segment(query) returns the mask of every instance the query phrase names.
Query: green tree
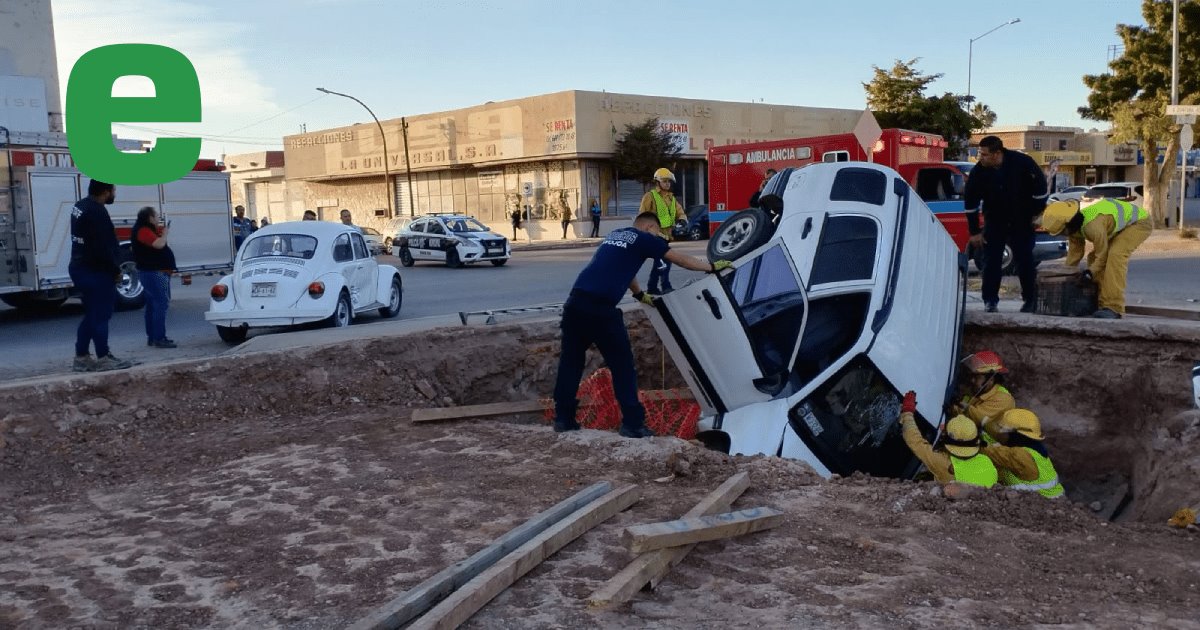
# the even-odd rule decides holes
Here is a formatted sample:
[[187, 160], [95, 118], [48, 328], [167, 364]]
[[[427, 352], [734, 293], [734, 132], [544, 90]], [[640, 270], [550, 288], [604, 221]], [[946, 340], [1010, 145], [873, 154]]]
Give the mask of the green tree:
[[975, 117], [981, 125], [980, 129], [988, 128], [994, 125], [997, 118], [996, 113], [986, 104], [979, 102], [975, 102], [971, 107], [971, 115]]
[[626, 124], [624, 133], [616, 140], [613, 161], [620, 175], [624, 178], [637, 180], [646, 187], [652, 180], [654, 171], [662, 167], [672, 168], [683, 151], [674, 136], [660, 126], [658, 118], [650, 118], [640, 124]]
[[885, 128], [901, 128], [941, 135], [948, 143], [946, 154], [948, 158], [965, 156], [971, 132], [992, 125], [996, 115], [985, 105], [977, 102], [975, 106], [991, 116], [983, 120], [966, 110], [966, 98], [947, 92], [940, 96], [925, 96], [925, 89], [942, 75], [924, 75], [915, 67], [919, 59], [912, 59], [908, 61], [897, 60], [891, 69], [886, 71], [873, 65], [874, 74], [871, 82], [863, 84], [867, 97], [868, 105], [875, 115], [880, 125]]
[[[1145, 158], [1144, 177], [1145, 203], [1157, 225], [1164, 225], [1169, 212], [1166, 202], [1168, 185], [1176, 170], [1180, 127], [1163, 113], [1170, 100], [1172, 0], [1143, 0], [1142, 13], [1147, 25], [1117, 24], [1116, 32], [1125, 46], [1122, 54], [1109, 63], [1110, 72], [1097, 75], [1084, 75], [1083, 82], [1091, 90], [1085, 106], [1078, 109], [1081, 116], [1094, 120], [1112, 122], [1114, 142], [1137, 142]], [[1200, 2], [1180, 3], [1179, 93], [1181, 102], [1190, 102], [1200, 95], [1200, 74], [1189, 71], [1200, 59]], [[1163, 142], [1166, 146], [1165, 152], [1158, 151]], [[1157, 163], [1161, 152], [1163, 164]]]

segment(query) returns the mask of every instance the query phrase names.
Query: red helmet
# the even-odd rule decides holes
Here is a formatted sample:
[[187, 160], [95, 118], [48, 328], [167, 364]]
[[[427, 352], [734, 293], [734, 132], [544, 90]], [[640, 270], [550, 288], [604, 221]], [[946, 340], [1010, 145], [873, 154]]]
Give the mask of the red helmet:
[[971, 355], [965, 358], [962, 362], [965, 367], [974, 374], [1004, 374], [1008, 373], [1000, 357], [996, 352], [988, 350], [984, 350]]

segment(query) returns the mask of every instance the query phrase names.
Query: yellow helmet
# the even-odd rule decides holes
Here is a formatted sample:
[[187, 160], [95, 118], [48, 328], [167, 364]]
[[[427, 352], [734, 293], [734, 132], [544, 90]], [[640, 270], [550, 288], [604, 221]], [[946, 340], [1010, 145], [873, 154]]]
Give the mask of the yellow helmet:
[[1056, 235], [1062, 233], [1068, 223], [1080, 209], [1080, 202], [1073, 200], [1066, 200], [1052, 203], [1046, 206], [1041, 219], [1041, 225], [1049, 234]]
[[954, 456], [962, 458], [970, 458], [979, 452], [979, 439], [977, 427], [971, 419], [963, 415], [957, 415], [946, 424], [946, 434], [943, 440], [946, 450]]
[[989, 430], [1001, 432], [1016, 432], [1032, 439], [1040, 441], [1044, 439], [1039, 418], [1031, 410], [1018, 408], [1007, 411], [999, 418], [989, 423]]
[[669, 169], [665, 168], [658, 168], [653, 175], [653, 179], [657, 181], [668, 180], [672, 182], [676, 181], [675, 177]]

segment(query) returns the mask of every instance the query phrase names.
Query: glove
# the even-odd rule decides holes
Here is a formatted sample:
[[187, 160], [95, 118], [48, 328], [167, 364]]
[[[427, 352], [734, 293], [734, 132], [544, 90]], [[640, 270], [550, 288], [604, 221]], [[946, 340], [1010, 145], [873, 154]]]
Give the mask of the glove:
[[1080, 286], [1090, 284], [1094, 282], [1093, 276], [1089, 269], [1086, 269], [1079, 273], [1078, 280]]
[[647, 293], [644, 291], [640, 291], [632, 296], [639, 301], [645, 304], [653, 306], [654, 304], [652, 295]]
[[916, 411], [917, 402], [915, 392], [910, 391], [905, 394], [901, 407], [901, 413], [912, 413]]
[[731, 267], [732, 263], [727, 260], [718, 260], [712, 263], [712, 272], [715, 273]]

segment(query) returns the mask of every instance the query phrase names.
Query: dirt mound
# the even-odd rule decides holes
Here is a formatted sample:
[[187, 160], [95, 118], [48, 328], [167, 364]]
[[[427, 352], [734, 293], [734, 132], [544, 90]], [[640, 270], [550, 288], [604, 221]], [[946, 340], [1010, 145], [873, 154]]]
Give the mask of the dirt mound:
[[[1037, 384], [1033, 363], [1049, 355], [1027, 331], [1010, 347], [1003, 332], [987, 339], [1016, 369], [1015, 390], [1074, 409], [1048, 422], [1052, 444], [1070, 470], [1094, 470], [1066, 444], [1093, 439], [1125, 462], [1147, 522], [1105, 523], [1083, 505], [998, 490], [950, 502], [936, 485], [855, 477], [824, 482], [802, 463], [771, 458], [726, 456], [671, 437], [633, 441], [595, 430], [555, 435], [538, 416], [414, 426], [405, 420], [409, 407], [543, 397], [553, 382], [557, 330], [552, 324], [485, 328], [486, 335], [455, 329], [399, 338], [50, 381], [34, 387], [0, 389], [0, 407], [11, 410], [0, 427], [0, 627], [342, 627], [440, 569], [472, 553], [527, 518], [598, 479], [639, 483], [643, 500], [560, 551], [483, 609], [468, 627], [847, 627], [919, 627], [947, 624], [1009, 627], [1051, 623], [1109, 627], [1192, 626], [1200, 601], [1200, 540], [1194, 532], [1166, 528], [1154, 515], [1173, 506], [1195, 474], [1196, 415], [1156, 423], [1156, 413], [1175, 404], [1164, 377], [1144, 373], [1145, 413], [1127, 426], [1086, 399], [1099, 391], [1082, 377], [1066, 392]], [[770, 506], [788, 514], [783, 527], [758, 534], [699, 546], [657, 590], [615, 610], [589, 611], [583, 599], [631, 559], [618, 540], [624, 526], [676, 518], [731, 474], [749, 470], [754, 484], [736, 507]], [[678, 387], [678, 374], [662, 368], [654, 334], [638, 319], [633, 333], [645, 388]], [[1134, 462], [1152, 452], [1170, 454], [1143, 472]], [[1158, 339], [1155, 358], [1170, 362], [1169, 342]], [[1152, 427], [1156, 442], [1138, 441], [1136, 433]], [[1125, 351], [1142, 364], [1132, 340]]]

